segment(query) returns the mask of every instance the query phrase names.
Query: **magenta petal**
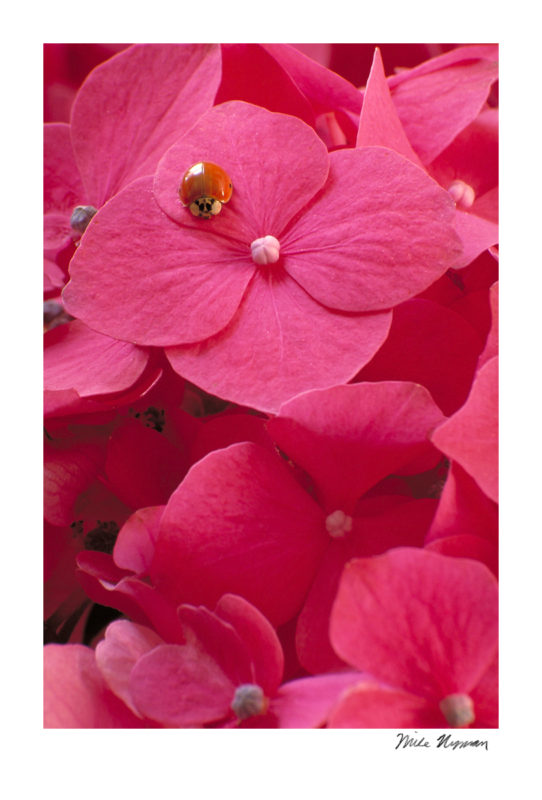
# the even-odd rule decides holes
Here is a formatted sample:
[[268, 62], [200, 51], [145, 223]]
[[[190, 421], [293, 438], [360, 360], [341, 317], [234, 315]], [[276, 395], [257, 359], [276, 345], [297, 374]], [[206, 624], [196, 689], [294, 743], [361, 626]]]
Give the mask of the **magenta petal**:
[[415, 548], [397, 548], [379, 556], [351, 561], [345, 568], [331, 616], [330, 634], [335, 650], [348, 663], [395, 687], [438, 701], [455, 692], [468, 693], [475, 686], [495, 655], [497, 643], [497, 581], [484, 564], [466, 559], [453, 558]]
[[437, 539], [446, 538], [466, 534], [484, 538], [496, 545], [498, 534], [498, 505], [486, 495], [471, 476], [456, 462], [452, 461], [448, 476], [443, 491], [439, 500], [439, 504], [426, 541], [431, 542]]
[[46, 390], [59, 390], [74, 389], [81, 397], [119, 392], [128, 388], [140, 378], [149, 360], [149, 353], [126, 342], [121, 342], [95, 332], [78, 320], [74, 320], [67, 324], [61, 325], [46, 333], [44, 341], [45, 348], [44, 359], [44, 386]]
[[467, 401], [456, 413], [436, 429], [432, 436], [432, 440], [436, 447], [452, 459], [456, 460], [477, 483], [491, 500], [498, 502], [498, 355], [484, 364], [477, 374]]
[[394, 308], [390, 333], [384, 344], [369, 363], [362, 370], [355, 380], [364, 381], [399, 380], [420, 383], [428, 389], [435, 401], [446, 415], [454, 413], [465, 401], [469, 393], [482, 344], [481, 338], [476, 330], [458, 313], [437, 303], [419, 298], [414, 298]]
[[96, 664], [94, 651], [82, 645], [68, 645], [49, 644], [44, 649], [44, 728], [136, 728], [143, 727], [140, 720], [109, 690]]
[[129, 517], [120, 530], [116, 540], [113, 555], [115, 564], [121, 568], [132, 571], [138, 575], [148, 575], [154, 552], [156, 540], [158, 536], [159, 522], [161, 518], [164, 506], [141, 508]]
[[64, 123], [49, 123], [44, 126], [44, 212], [56, 211], [63, 212], [68, 226], [71, 213], [76, 205], [85, 203], [86, 195], [74, 156], [70, 136], [70, 126]]
[[415, 164], [423, 168], [422, 163], [412, 148], [397, 114], [385, 76], [380, 50], [376, 47], [370, 74], [364, 94], [356, 145], [357, 147], [370, 146], [380, 146], [389, 148], [409, 159]]
[[220, 50], [217, 44], [144, 44], [133, 46], [112, 58], [92, 71], [79, 91], [72, 110], [71, 126], [74, 149], [90, 202], [98, 208], [124, 186], [135, 178], [153, 173], [160, 157], [182, 132], [189, 129], [204, 111], [211, 107], [220, 78]]
[[288, 621], [299, 609], [327, 542], [321, 509], [298, 485], [281, 459], [255, 444], [237, 444], [210, 454], [194, 465], [171, 498], [163, 514], [151, 574], [154, 583], [171, 601], [213, 606], [225, 592], [239, 594], [255, 606], [275, 625]]
[[274, 695], [282, 679], [284, 667], [284, 657], [281, 644], [274, 629], [265, 617], [253, 606], [240, 596], [225, 593], [220, 599], [214, 613], [233, 626], [241, 639], [245, 643], [250, 654], [254, 671], [255, 683], [262, 687], [266, 696], [270, 697]]
[[185, 473], [187, 466], [185, 455], [166, 438], [157, 431], [142, 425], [133, 419], [116, 428], [109, 439], [105, 464], [105, 474], [110, 487], [126, 505], [132, 509], [145, 506], [156, 506], [165, 504]]
[[497, 58], [498, 48], [492, 45], [457, 48], [439, 57], [428, 61], [411, 70], [406, 70], [390, 78], [389, 83], [394, 103], [409, 140], [423, 162], [428, 164], [442, 152], [462, 130], [476, 118], [485, 103], [491, 86], [498, 76]]
[[178, 614], [187, 643], [205, 651], [206, 655], [212, 658], [232, 683], [236, 686], [253, 682], [253, 673], [250, 655], [247, 645], [241, 638], [233, 626], [223, 620], [216, 614], [202, 606], [198, 607], [186, 604], [178, 607]]
[[345, 692], [331, 713], [328, 722], [328, 728], [378, 728], [383, 729], [396, 728], [407, 729], [440, 728], [445, 727], [445, 721], [437, 706], [423, 698], [411, 693], [376, 686], [369, 682], [353, 687]]
[[140, 657], [154, 648], [163, 644], [163, 640], [149, 628], [134, 624], [126, 620], [116, 620], [109, 625], [105, 632], [105, 638], [100, 641], [96, 647], [96, 664], [109, 687], [133, 712], [137, 716], [141, 716], [132, 701], [129, 689], [129, 678], [131, 670]]
[[268, 431], [280, 448], [297, 464], [307, 471], [316, 483], [328, 514], [339, 508], [350, 514], [359, 497], [383, 478], [424, 453], [427, 448], [429, 433], [444, 419], [442, 414], [425, 388], [414, 383], [390, 382], [356, 384], [303, 393], [282, 406], [278, 416], [268, 422]]
[[498, 281], [490, 287], [490, 296], [491, 316], [492, 320], [490, 330], [488, 334], [484, 350], [480, 355], [478, 363], [478, 368], [482, 367], [485, 363], [498, 354], [499, 334]]
[[203, 724], [215, 721], [227, 716], [236, 687], [206, 652], [192, 645], [161, 645], [140, 658], [130, 674], [129, 687], [134, 702], [141, 714], [165, 725], [183, 727]]
[[344, 667], [344, 663], [333, 650], [329, 638], [330, 614], [345, 564], [352, 558], [378, 554], [394, 547], [405, 546], [422, 546], [425, 534], [435, 510], [435, 500], [422, 499], [407, 502], [378, 514], [354, 519], [353, 529], [344, 539], [331, 542], [316, 574], [297, 622], [296, 635], [296, 649], [300, 663], [310, 672], [314, 674]]
[[310, 102], [317, 113], [340, 109], [342, 108], [357, 117], [361, 108], [361, 95], [355, 86], [331, 70], [319, 64], [299, 51], [296, 47], [288, 44], [263, 44], [262, 46], [285, 68], [293, 80]]
[[344, 691], [361, 680], [363, 676], [358, 672], [343, 672], [298, 679], [282, 685], [270, 705], [270, 710], [276, 715], [280, 728], [318, 728], [324, 725], [330, 712]]
[[138, 344], [170, 345], [201, 340], [220, 331], [235, 313], [255, 267], [250, 258], [248, 245], [246, 255], [239, 247], [206, 231], [190, 231], [175, 224], [157, 207], [152, 194], [152, 178], [145, 178], [131, 184], [98, 212], [87, 230], [70, 266], [71, 279], [63, 293], [64, 304], [69, 312], [100, 332]]
[[454, 207], [450, 196], [423, 171], [402, 156], [384, 147], [358, 148], [330, 153], [330, 173], [324, 189], [281, 239], [281, 250], [286, 270], [317, 300], [327, 306], [347, 311], [361, 312], [389, 308], [424, 290], [449, 268], [456, 266], [463, 249], [454, 228]]
[[484, 728], [495, 728], [499, 726], [498, 713], [498, 657], [496, 657], [477, 685], [471, 693], [472, 699], [474, 703], [476, 716], [475, 727]]
[[48, 258], [44, 258], [44, 287], [43, 285], [44, 292], [48, 292], [55, 291], [62, 288], [64, 285], [66, 278], [64, 270], [53, 261]]
[[460, 534], [458, 535], [436, 539], [430, 542], [426, 545], [426, 549], [445, 555], [463, 558], [470, 558], [479, 561], [484, 564], [498, 577], [498, 547], [496, 542], [491, 542], [486, 539], [479, 536], [467, 534]]
[[350, 380], [373, 355], [385, 340], [391, 319], [390, 312], [365, 315], [350, 315], [334, 312], [313, 301], [296, 283], [283, 274], [265, 276], [257, 271], [238, 312], [227, 328], [217, 336], [198, 345], [168, 348], [166, 354], [174, 369], [186, 378], [207, 391], [229, 400], [275, 414], [281, 404], [295, 395], [312, 388], [339, 384]]
[[310, 125], [314, 125], [314, 113], [309, 103], [292, 79], [276, 59], [260, 44], [236, 44], [221, 44], [222, 60], [222, 76], [220, 85], [215, 98], [215, 105], [234, 100], [243, 100], [273, 111], [296, 116]]
[[459, 179], [467, 184], [473, 189], [477, 199], [487, 193], [495, 190], [498, 184], [498, 108], [485, 108], [468, 127], [463, 130], [429, 167], [430, 173], [447, 190], [454, 180]]
[[96, 476], [102, 464], [103, 458], [103, 452], [100, 446], [90, 443], [76, 443], [70, 447], [58, 447], [45, 440], [44, 447], [45, 464], [44, 471], [44, 513], [47, 520], [54, 525], [63, 526], [71, 524], [74, 519], [74, 504], [77, 498], [84, 489], [89, 486]]
[[458, 234], [463, 244], [463, 254], [457, 262], [455, 268], [459, 269], [468, 265], [482, 253], [493, 245], [497, 244], [499, 239], [499, 231], [497, 223], [490, 220], [479, 217], [475, 214], [457, 210], [456, 213], [455, 226]]
[[116, 608], [137, 623], [153, 629], [166, 641], [180, 642], [184, 640], [175, 609], [154, 587], [136, 577], [126, 577], [126, 571], [117, 568], [109, 554], [90, 551], [81, 551], [76, 559], [79, 567], [78, 577], [86, 593], [93, 601], [109, 607]]
[[[196, 125], [170, 148], [160, 163], [155, 178], [154, 191], [158, 205], [174, 220], [192, 228], [208, 232], [210, 224], [214, 232], [243, 241], [248, 248], [253, 240], [268, 235], [279, 237], [286, 224], [321, 188], [327, 177], [329, 161], [326, 147], [310, 127], [295, 117], [274, 113], [247, 103], [233, 101], [215, 107], [202, 116]], [[213, 221], [197, 219], [179, 203], [178, 189], [181, 179], [188, 168], [202, 160], [213, 162], [225, 169], [233, 184], [233, 197]]]
[[72, 236], [73, 232], [70, 225], [70, 220], [68, 214], [57, 212], [49, 212], [44, 215], [44, 250], [49, 251], [60, 250], [72, 241]]

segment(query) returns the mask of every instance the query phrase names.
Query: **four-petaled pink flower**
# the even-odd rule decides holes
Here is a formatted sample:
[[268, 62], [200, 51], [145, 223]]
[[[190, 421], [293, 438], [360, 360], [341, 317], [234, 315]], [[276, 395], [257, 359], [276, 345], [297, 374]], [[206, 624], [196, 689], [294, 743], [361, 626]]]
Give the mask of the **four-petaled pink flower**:
[[[385, 341], [391, 318], [389, 309], [425, 289], [459, 260], [461, 247], [453, 226], [454, 208], [450, 197], [417, 167], [389, 149], [372, 147], [328, 153], [318, 136], [302, 121], [243, 103], [233, 102], [214, 107], [164, 155], [154, 178], [133, 182], [102, 209], [88, 230], [71, 265], [71, 279], [63, 294], [67, 310], [98, 331], [132, 343], [165, 347], [167, 357], [178, 372], [210, 393], [272, 413], [299, 391], [347, 382]], [[222, 165], [233, 181], [233, 197], [220, 215], [210, 220], [195, 218], [180, 203], [178, 191], [183, 172], [200, 160]], [[266, 264], [254, 242], [273, 236], [273, 258]]]

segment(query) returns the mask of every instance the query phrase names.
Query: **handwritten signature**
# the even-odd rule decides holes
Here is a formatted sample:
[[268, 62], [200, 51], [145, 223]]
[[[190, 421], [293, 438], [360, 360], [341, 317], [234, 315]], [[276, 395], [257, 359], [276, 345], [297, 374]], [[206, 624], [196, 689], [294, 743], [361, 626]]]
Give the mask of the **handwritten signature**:
[[405, 749], [410, 747], [419, 748], [432, 748], [432, 747], [455, 750], [474, 747], [488, 750], [488, 740], [472, 739], [452, 739], [451, 734], [445, 734], [439, 735], [436, 739], [436, 743], [432, 743], [423, 736], [419, 736], [417, 731], [414, 731], [414, 735], [403, 733], [397, 733], [398, 741], [394, 749], [404, 748]]

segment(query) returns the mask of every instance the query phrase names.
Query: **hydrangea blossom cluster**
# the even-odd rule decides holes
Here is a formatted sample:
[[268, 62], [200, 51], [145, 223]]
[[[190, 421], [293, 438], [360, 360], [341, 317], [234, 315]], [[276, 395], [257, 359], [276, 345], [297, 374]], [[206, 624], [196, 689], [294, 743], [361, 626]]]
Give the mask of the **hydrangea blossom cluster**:
[[362, 88], [328, 68], [331, 49], [314, 47], [320, 63], [290, 44], [145, 44], [125, 47], [92, 70], [75, 95], [69, 121], [45, 124], [44, 320], [45, 504], [44, 514], [45, 726], [51, 728], [483, 728], [497, 727], [498, 412], [497, 46], [457, 45], [429, 58], [386, 70], [377, 47]]

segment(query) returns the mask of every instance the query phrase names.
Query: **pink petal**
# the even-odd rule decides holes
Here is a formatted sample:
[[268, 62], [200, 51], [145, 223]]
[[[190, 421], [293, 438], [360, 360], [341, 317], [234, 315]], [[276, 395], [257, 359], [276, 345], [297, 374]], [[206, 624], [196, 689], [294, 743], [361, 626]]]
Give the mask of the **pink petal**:
[[466, 266], [487, 249], [498, 243], [499, 238], [498, 231], [498, 225], [490, 220], [479, 217], [472, 213], [456, 210], [455, 226], [458, 234], [463, 244], [463, 253], [461, 257], [454, 266], [458, 269]]
[[243, 100], [273, 111], [296, 116], [310, 125], [314, 125], [314, 113], [307, 100], [288, 74], [274, 57], [261, 44], [222, 44], [222, 79], [215, 98], [215, 105], [234, 100]]
[[72, 236], [73, 232], [70, 226], [69, 215], [53, 211], [45, 214], [44, 219], [44, 250], [60, 250], [72, 241]]
[[375, 48], [372, 67], [364, 94], [356, 145], [357, 147], [372, 146], [382, 146], [393, 150], [423, 168], [422, 163], [412, 148], [397, 114], [385, 76], [383, 63], [379, 48]]
[[341, 108], [355, 116], [359, 115], [361, 108], [361, 94], [351, 83], [332, 71], [314, 61], [289, 44], [263, 44], [262, 46], [285, 68], [295, 83], [311, 103], [316, 113], [320, 113]]
[[70, 135], [70, 125], [63, 123], [49, 123], [44, 126], [44, 212], [59, 211], [63, 213], [69, 226], [69, 218], [74, 207], [86, 201], [86, 195], [73, 152]]
[[71, 446], [58, 446], [53, 442], [45, 441], [44, 446], [45, 463], [44, 472], [44, 494], [45, 518], [54, 525], [61, 526], [69, 525], [74, 519], [74, 504], [79, 494], [91, 484], [103, 462], [103, 450], [98, 444], [76, 442]]
[[495, 542], [491, 542], [484, 538], [466, 533], [437, 539], [430, 542], [426, 545], [426, 549], [449, 556], [453, 556], [463, 558], [470, 558], [479, 561], [487, 566], [498, 579], [498, 547]]
[[105, 412], [127, 405], [140, 399], [159, 379], [162, 374], [162, 370], [158, 365], [155, 359], [151, 359], [138, 381], [125, 392], [108, 395], [98, 395], [82, 398], [72, 389], [56, 391], [44, 390], [44, 413], [46, 418], [55, 418], [68, 416], [77, 418], [81, 414], [81, 421], [88, 415]]
[[205, 420], [198, 433], [190, 453], [190, 462], [194, 463], [210, 452], [223, 448], [235, 443], [246, 441], [250, 441], [272, 450], [274, 446], [265, 428], [266, 418], [257, 416], [251, 413], [225, 413]]
[[126, 620], [116, 620], [109, 625], [105, 632], [105, 638], [100, 641], [96, 648], [96, 664], [111, 691], [124, 702], [136, 716], [141, 716], [132, 701], [129, 689], [129, 679], [132, 668], [141, 656], [163, 643], [162, 639], [150, 629], [130, 622]]
[[113, 557], [116, 565], [123, 569], [131, 571], [138, 575], [144, 576], [149, 574], [151, 563], [158, 534], [159, 523], [165, 506], [160, 506], [141, 508], [131, 515], [120, 530], [114, 548]]
[[[257, 106], [233, 101], [215, 107], [202, 116], [196, 125], [170, 148], [160, 163], [155, 177], [154, 192], [158, 204], [172, 219], [188, 227], [208, 233], [211, 224], [213, 234], [236, 239], [248, 248], [253, 240], [269, 235], [279, 238], [288, 221], [322, 188], [327, 176], [329, 163], [326, 147], [310, 127], [295, 117], [273, 113]], [[224, 168], [233, 183], [233, 197], [213, 221], [198, 219], [179, 203], [178, 189], [181, 179], [189, 167], [202, 160], [209, 161]]]
[[63, 269], [50, 259], [46, 258], [44, 260], [44, 292], [49, 292], [60, 289], [64, 286], [66, 280], [66, 276]]
[[379, 556], [351, 561], [345, 568], [331, 616], [330, 636], [335, 650], [348, 663], [395, 687], [438, 702], [449, 694], [457, 692], [468, 693], [475, 686], [493, 658], [496, 651], [498, 629], [497, 616], [497, 582], [489, 570], [480, 562], [449, 557], [416, 548], [397, 548]]
[[116, 567], [110, 554], [88, 551], [82, 551], [77, 558], [79, 580], [86, 593], [93, 601], [106, 606], [116, 608], [135, 622], [152, 629], [166, 641], [175, 642], [183, 641], [182, 631], [177, 616], [175, 607], [159, 592], [147, 583], [137, 578], [127, 577], [127, 572]]
[[239, 594], [254, 605], [275, 625], [285, 622], [299, 609], [326, 544], [326, 537], [321, 510], [297, 484], [280, 458], [254, 444], [237, 444], [210, 454], [194, 465], [170, 500], [164, 512], [151, 573], [154, 584], [174, 602], [202, 603], [212, 607], [225, 592]]
[[183, 603], [178, 609], [178, 614], [186, 641], [189, 645], [202, 651], [217, 664], [232, 683], [236, 686], [254, 682], [254, 676], [248, 643], [243, 640], [233, 625], [224, 620], [203, 606], [197, 607]]
[[493, 501], [498, 502], [498, 428], [497, 424], [498, 404], [498, 357], [493, 357], [478, 372], [466, 403], [451, 417], [435, 430], [432, 436], [433, 443], [449, 457], [455, 460], [473, 477], [484, 492]]
[[469, 393], [482, 343], [477, 331], [456, 312], [431, 301], [414, 298], [396, 307], [393, 312], [393, 320], [387, 340], [369, 363], [363, 369], [355, 380], [366, 381], [399, 380], [420, 383], [428, 389], [435, 401], [446, 415], [454, 413], [465, 401]]
[[[329, 716], [328, 728], [377, 728], [384, 729], [395, 728], [406, 729], [441, 728], [446, 727], [444, 718], [436, 706], [425, 699], [414, 694], [398, 690], [377, 687], [369, 682], [353, 687], [345, 692]], [[417, 736], [411, 731], [407, 731], [408, 735]]]
[[165, 725], [179, 727], [201, 725], [218, 720], [228, 715], [236, 687], [226, 676], [214, 660], [201, 650], [189, 645], [161, 645], [140, 658], [131, 672], [129, 686], [132, 697], [141, 714]]
[[499, 317], [498, 312], [498, 281], [490, 287], [490, 293], [491, 317], [492, 318], [491, 327], [486, 342], [484, 350], [480, 355], [478, 363], [478, 368], [482, 367], [485, 363], [498, 354], [499, 325], [498, 322]]
[[114, 430], [109, 440], [105, 464], [105, 472], [109, 487], [132, 509], [145, 506], [153, 506], [165, 504], [187, 470], [186, 456], [158, 431], [143, 426], [136, 420], [130, 420]]
[[454, 208], [450, 196], [421, 170], [402, 156], [381, 146], [354, 149], [330, 153], [330, 173], [324, 189], [280, 240], [286, 270], [318, 301], [329, 307], [360, 312], [389, 308], [424, 290], [460, 259], [462, 247], [454, 229]]
[[255, 267], [249, 255], [249, 249], [211, 234], [210, 230], [191, 231], [172, 222], [157, 206], [152, 195], [152, 178], [146, 178], [133, 183], [100, 210], [87, 230], [70, 266], [71, 279], [64, 291], [63, 298], [66, 309], [91, 327], [113, 337], [137, 343], [153, 345], [170, 345], [203, 339], [223, 329], [237, 309]]
[[498, 47], [491, 45], [457, 48], [439, 57], [432, 59], [413, 69], [402, 72], [390, 78], [389, 83], [394, 103], [411, 145], [424, 163], [428, 164], [451, 143], [454, 138], [477, 117], [485, 102], [491, 86], [498, 76], [497, 59]]
[[82, 645], [65, 645], [49, 644], [44, 649], [44, 728], [133, 728], [146, 727], [108, 688], [96, 665], [94, 651]]
[[478, 684], [471, 693], [475, 708], [476, 718], [474, 727], [486, 728], [496, 728], [499, 726], [498, 711], [498, 684], [499, 680], [498, 657], [496, 657], [482, 677]]
[[399, 546], [421, 546], [435, 510], [435, 500], [424, 499], [407, 502], [371, 517], [354, 518], [353, 530], [344, 539], [331, 541], [314, 579], [303, 608], [298, 618], [296, 633], [296, 647], [299, 660], [305, 669], [314, 674], [344, 667], [344, 663], [333, 650], [329, 638], [330, 614], [345, 564], [354, 557], [374, 555]]
[[391, 317], [389, 313], [362, 315], [348, 315], [335, 312], [316, 303], [293, 281], [279, 270], [266, 275], [257, 271], [237, 315], [221, 334], [200, 344], [166, 349], [166, 354], [174, 369], [180, 374], [205, 390], [226, 399], [274, 414], [282, 403], [299, 393], [313, 388], [330, 386], [350, 380], [384, 342]]
[[253, 606], [241, 597], [231, 594], [225, 594], [220, 599], [216, 607], [215, 612], [220, 618], [231, 624], [247, 647], [250, 654], [254, 671], [255, 683], [262, 687], [266, 696], [270, 697], [274, 695], [282, 679], [284, 667], [284, 656], [280, 642], [274, 629], [265, 617]]
[[496, 545], [498, 533], [498, 506], [480, 488], [474, 479], [467, 474], [457, 462], [453, 461], [441, 496], [439, 500], [439, 505], [426, 540], [428, 542], [447, 537], [467, 534], [484, 538]]
[[473, 122], [463, 130], [429, 167], [430, 174], [447, 190], [453, 181], [459, 178], [473, 188], [477, 198], [496, 188], [498, 183], [498, 108], [488, 108], [483, 110]]
[[282, 406], [279, 415], [268, 422], [268, 431], [280, 448], [297, 464], [307, 471], [316, 483], [328, 514], [339, 508], [349, 514], [359, 497], [383, 478], [423, 454], [427, 447], [428, 435], [444, 417], [425, 389], [415, 383], [391, 382], [356, 384], [304, 393]]
[[115, 340], [95, 332], [78, 320], [73, 320], [46, 333], [44, 341], [44, 385], [47, 390], [59, 390], [74, 389], [81, 397], [119, 392], [127, 389], [140, 378], [149, 360], [148, 351], [140, 349], [128, 343]]
[[346, 672], [303, 678], [283, 684], [270, 704], [270, 710], [278, 717], [279, 728], [315, 728], [322, 727], [326, 722], [330, 712], [343, 692], [351, 686], [358, 683], [362, 677], [359, 672]]
[[189, 129], [212, 104], [220, 78], [220, 51], [217, 44], [144, 44], [134, 46], [110, 59], [92, 71], [76, 97], [72, 111], [71, 127], [74, 150], [90, 201], [97, 209], [124, 186], [135, 178], [153, 173], [160, 157], [182, 132]]

